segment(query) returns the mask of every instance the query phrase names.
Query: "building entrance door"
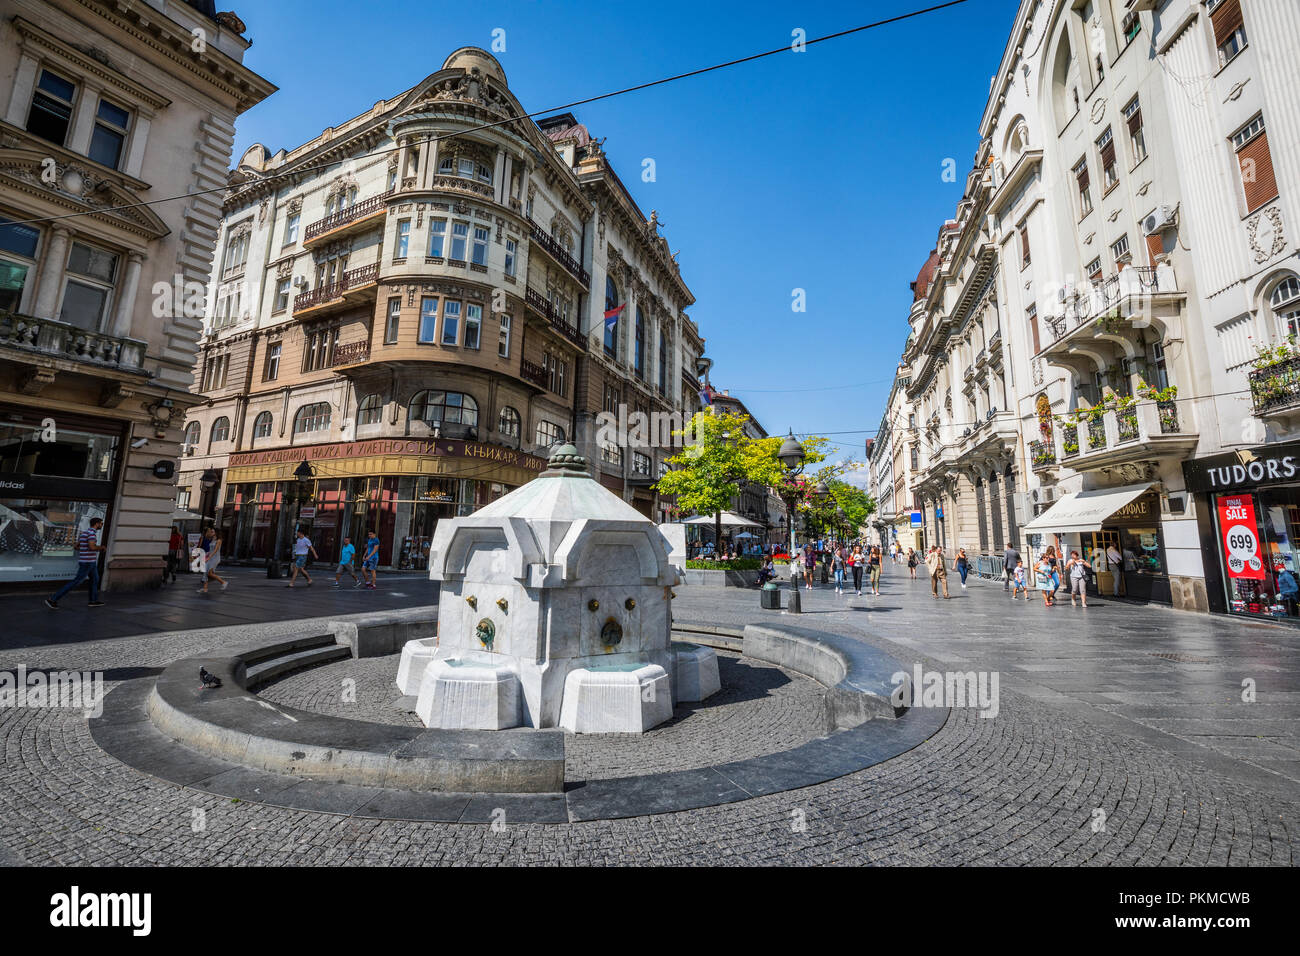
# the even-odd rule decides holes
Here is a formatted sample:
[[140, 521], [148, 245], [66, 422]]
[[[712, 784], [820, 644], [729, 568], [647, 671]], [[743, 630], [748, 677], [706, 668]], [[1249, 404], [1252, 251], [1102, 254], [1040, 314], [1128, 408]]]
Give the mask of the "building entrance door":
[[[1087, 552], [1086, 557], [1096, 573], [1095, 578], [1097, 592], [1101, 595], [1123, 595], [1125, 591], [1122, 561], [1118, 563], [1110, 560], [1107, 555], [1111, 550], [1121, 555], [1119, 532], [1110, 528], [1099, 531], [1083, 535]], [[1115, 589], [1118, 578], [1118, 590]]]

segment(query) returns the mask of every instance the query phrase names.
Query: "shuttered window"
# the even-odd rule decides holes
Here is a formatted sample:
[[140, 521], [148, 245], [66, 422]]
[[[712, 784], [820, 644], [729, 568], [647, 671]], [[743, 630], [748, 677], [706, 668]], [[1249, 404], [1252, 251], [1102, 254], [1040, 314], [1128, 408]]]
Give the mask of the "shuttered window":
[[1118, 182], [1118, 167], [1115, 146], [1111, 127], [1107, 127], [1102, 136], [1098, 138], [1097, 143], [1100, 155], [1103, 174], [1104, 189], [1109, 190]]
[[1247, 212], [1253, 212], [1279, 195], [1262, 116], [1257, 118], [1232, 137], [1240, 169]]
[[1080, 218], [1088, 215], [1092, 210], [1093, 206], [1090, 191], [1090, 182], [1086, 156], [1074, 166], [1073, 171], [1077, 181], [1080, 200]]
[[1247, 41], [1240, 0], [1221, 0], [1218, 4], [1211, 8], [1211, 19], [1221, 63], [1225, 64], [1236, 56], [1245, 46]]
[[1157, 265], [1158, 258], [1164, 254], [1163, 238], [1160, 233], [1145, 236], [1150, 265], [1153, 267]]
[[1139, 98], [1135, 97], [1125, 106], [1124, 110], [1133, 158], [1135, 164], [1145, 158], [1146, 154], [1142, 115]]
[[1019, 230], [1022, 253], [1022, 269], [1030, 264], [1031, 258], [1027, 224], [1021, 226]]
[[1029, 326], [1035, 355], [1041, 351], [1038, 324], [1036, 310], [1036, 306], [1031, 306], [1027, 314], [1027, 318]]

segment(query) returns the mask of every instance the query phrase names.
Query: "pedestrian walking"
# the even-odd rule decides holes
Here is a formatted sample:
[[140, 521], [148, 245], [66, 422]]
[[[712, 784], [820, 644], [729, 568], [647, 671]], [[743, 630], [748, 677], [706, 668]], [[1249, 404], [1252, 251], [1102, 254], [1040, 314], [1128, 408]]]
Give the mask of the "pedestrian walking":
[[835, 550], [832, 560], [832, 569], [834, 577], [835, 587], [836, 594], [842, 594], [845, 579], [846, 557], [842, 547]]
[[1004, 553], [1004, 591], [1008, 590], [1009, 584], [1014, 577], [1016, 568], [1021, 562], [1021, 556], [1011, 543], [1007, 543]]
[[849, 561], [852, 575], [854, 589], [857, 596], [861, 596], [862, 590], [862, 584], [866, 563], [866, 558], [860, 545], [854, 545]]
[[1017, 558], [1016, 562], [1016, 566], [1012, 574], [1013, 589], [1012, 590], [1012, 599], [1016, 600], [1019, 593], [1024, 592], [1024, 599], [1028, 602], [1028, 594], [1026, 574], [1022, 559]]
[[1123, 557], [1114, 542], [1107, 546], [1106, 554], [1107, 562], [1112, 574], [1112, 596], [1118, 598], [1123, 568]]
[[1065, 568], [1070, 587], [1071, 605], [1076, 607], [1076, 596], [1080, 599], [1083, 609], [1087, 607], [1086, 601], [1087, 593], [1087, 578], [1092, 569], [1088, 561], [1080, 556], [1079, 551], [1070, 551], [1070, 557]]
[[927, 556], [926, 564], [930, 574], [932, 589], [932, 594], [937, 600], [940, 585], [942, 585], [943, 599], [950, 599], [946, 577], [947, 573], [945, 565], [945, 560], [942, 548], [934, 546]]
[[907, 552], [907, 565], [912, 580], [916, 580], [916, 569], [918, 565], [918, 557], [914, 549], [908, 547]]
[[876, 596], [880, 595], [879, 586], [882, 569], [882, 556], [879, 547], [873, 545], [868, 560], [868, 576], [872, 594]]
[[341, 587], [341, 575], [345, 571], [351, 576], [354, 582], [354, 589], [363, 587], [363, 581], [358, 577], [353, 568], [353, 562], [356, 548], [352, 543], [350, 537], [344, 536], [339, 561], [337, 567], [333, 587], [337, 588]]
[[1051, 569], [1053, 604], [1056, 592], [1060, 590], [1061, 584], [1061, 566], [1054, 546], [1048, 546], [1045, 554]]
[[959, 547], [954, 564], [954, 569], [959, 573], [961, 586], [964, 590], [967, 587], [966, 582], [969, 565], [965, 549]]
[[805, 588], [809, 590], [813, 589], [813, 580], [816, 568], [816, 554], [811, 544], [807, 544], [804, 549], [805, 581]]
[[362, 571], [363, 577], [367, 579], [367, 589], [373, 590], [377, 589], [377, 570], [379, 559], [380, 540], [374, 530], [369, 530], [367, 534], [367, 539], [365, 543], [365, 551], [363, 556]]
[[73, 578], [50, 597], [45, 599], [46, 606], [52, 609], [57, 609], [59, 600], [78, 586], [84, 580], [89, 580], [89, 607], [99, 607], [105, 604], [99, 600], [99, 554], [106, 549], [99, 541], [99, 533], [104, 521], [98, 517], [92, 517], [78, 536], [76, 544], [77, 570]]
[[1042, 595], [1045, 607], [1050, 607], [1054, 605], [1054, 590], [1051, 565], [1046, 553], [1040, 558], [1036, 568], [1036, 584]]
[[311, 541], [300, 528], [296, 533], [296, 539], [294, 545], [294, 561], [290, 581], [286, 587], [292, 588], [300, 571], [304, 577], [309, 587], [313, 584], [312, 579], [306, 570], [306, 566], [309, 553], [312, 558], [319, 560]]
[[212, 580], [220, 583], [223, 591], [227, 589], [229, 583], [215, 573], [221, 562], [221, 550], [222, 540], [214, 527], [210, 526], [205, 530], [203, 539], [204, 561], [204, 574], [202, 586], [198, 589], [200, 593], [208, 593], [208, 585]]
[[171, 583], [175, 583], [177, 568], [183, 560], [184, 541], [178, 527], [173, 525], [169, 537], [168, 550], [164, 575], [164, 584], [170, 578]]

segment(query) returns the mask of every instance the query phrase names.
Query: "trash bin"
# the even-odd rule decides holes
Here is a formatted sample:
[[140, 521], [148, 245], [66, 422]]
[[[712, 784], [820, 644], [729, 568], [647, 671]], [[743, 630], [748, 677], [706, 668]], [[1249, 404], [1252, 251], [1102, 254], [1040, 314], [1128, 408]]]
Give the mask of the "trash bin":
[[764, 609], [773, 609], [780, 610], [781, 606], [779, 586], [774, 582], [768, 581], [762, 588], [760, 594], [760, 606]]

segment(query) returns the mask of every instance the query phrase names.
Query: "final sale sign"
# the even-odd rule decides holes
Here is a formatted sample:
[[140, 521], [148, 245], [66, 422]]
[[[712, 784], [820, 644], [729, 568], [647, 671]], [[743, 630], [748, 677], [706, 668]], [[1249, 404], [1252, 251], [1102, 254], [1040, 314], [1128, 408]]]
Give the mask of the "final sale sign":
[[1225, 564], [1230, 578], [1264, 579], [1266, 575], [1259, 542], [1258, 529], [1253, 498], [1249, 495], [1237, 496], [1220, 496], [1217, 500], [1219, 521], [1225, 553]]

